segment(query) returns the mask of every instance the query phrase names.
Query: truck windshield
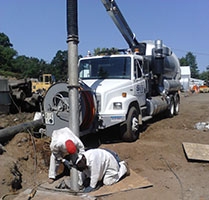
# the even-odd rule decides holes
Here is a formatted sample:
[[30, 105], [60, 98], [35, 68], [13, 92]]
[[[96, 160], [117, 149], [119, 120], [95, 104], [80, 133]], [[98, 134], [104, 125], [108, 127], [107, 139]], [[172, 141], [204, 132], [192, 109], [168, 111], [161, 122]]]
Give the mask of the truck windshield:
[[131, 77], [131, 58], [129, 57], [102, 57], [104, 58], [88, 59], [82, 60], [80, 61], [79, 72], [79, 77], [82, 79], [130, 79]]

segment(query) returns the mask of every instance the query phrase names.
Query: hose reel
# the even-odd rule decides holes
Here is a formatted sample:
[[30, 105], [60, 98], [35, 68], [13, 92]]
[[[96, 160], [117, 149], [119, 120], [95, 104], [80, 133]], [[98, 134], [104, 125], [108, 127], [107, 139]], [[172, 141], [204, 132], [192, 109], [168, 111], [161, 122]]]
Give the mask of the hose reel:
[[[46, 128], [46, 135], [51, 136], [53, 131], [64, 127], [69, 127], [69, 107], [68, 88], [68, 84], [66, 83], [56, 83], [48, 89], [44, 99], [44, 112]], [[92, 128], [93, 127], [93, 123], [96, 115], [96, 100], [94, 92], [87, 85], [82, 82], [80, 82], [79, 95], [79, 110], [80, 118], [79, 116], [80, 132], [84, 132]]]

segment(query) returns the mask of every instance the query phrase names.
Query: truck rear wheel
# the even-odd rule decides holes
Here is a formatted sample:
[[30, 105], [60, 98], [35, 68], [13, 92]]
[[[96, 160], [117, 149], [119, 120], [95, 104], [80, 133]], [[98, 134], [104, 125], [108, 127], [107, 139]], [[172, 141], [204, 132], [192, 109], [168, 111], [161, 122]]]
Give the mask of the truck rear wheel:
[[125, 122], [120, 125], [120, 130], [121, 138], [124, 142], [125, 141], [131, 142], [137, 140], [139, 135], [139, 127], [138, 118], [139, 112], [135, 107], [131, 107], [128, 113], [127, 120]]
[[180, 106], [180, 100], [179, 96], [176, 96], [175, 101], [174, 110], [174, 114], [177, 115], [179, 114]]
[[168, 117], [173, 117], [174, 115], [175, 109], [175, 105], [173, 96], [170, 97], [170, 102], [167, 112]]

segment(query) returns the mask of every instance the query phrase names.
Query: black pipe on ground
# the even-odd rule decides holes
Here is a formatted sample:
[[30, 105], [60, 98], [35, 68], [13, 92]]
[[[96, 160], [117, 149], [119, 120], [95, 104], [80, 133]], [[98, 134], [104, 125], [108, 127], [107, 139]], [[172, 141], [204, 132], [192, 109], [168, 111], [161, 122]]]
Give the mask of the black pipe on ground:
[[11, 139], [18, 133], [26, 131], [26, 130], [40, 127], [43, 125], [42, 119], [40, 119], [38, 120], [32, 121], [16, 125], [11, 127], [5, 128], [0, 130], [0, 143], [2, 143], [2, 144], [6, 142]]

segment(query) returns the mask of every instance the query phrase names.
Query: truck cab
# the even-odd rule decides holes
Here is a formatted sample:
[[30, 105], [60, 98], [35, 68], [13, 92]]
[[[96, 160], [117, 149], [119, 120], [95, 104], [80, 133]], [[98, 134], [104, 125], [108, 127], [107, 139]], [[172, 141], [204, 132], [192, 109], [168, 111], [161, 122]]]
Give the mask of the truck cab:
[[[141, 107], [146, 106], [146, 95], [147, 87], [145, 78], [145, 74], [143, 72], [143, 57], [139, 55], [112, 55], [110, 56], [100, 56], [88, 57], [80, 59], [79, 66], [79, 78], [95, 92], [98, 110], [99, 129], [103, 129], [126, 121], [129, 110], [133, 107], [137, 108], [137, 112], [139, 112]], [[138, 115], [132, 119], [137, 127], [138, 125]], [[138, 128], [133, 125], [133, 129]]]

